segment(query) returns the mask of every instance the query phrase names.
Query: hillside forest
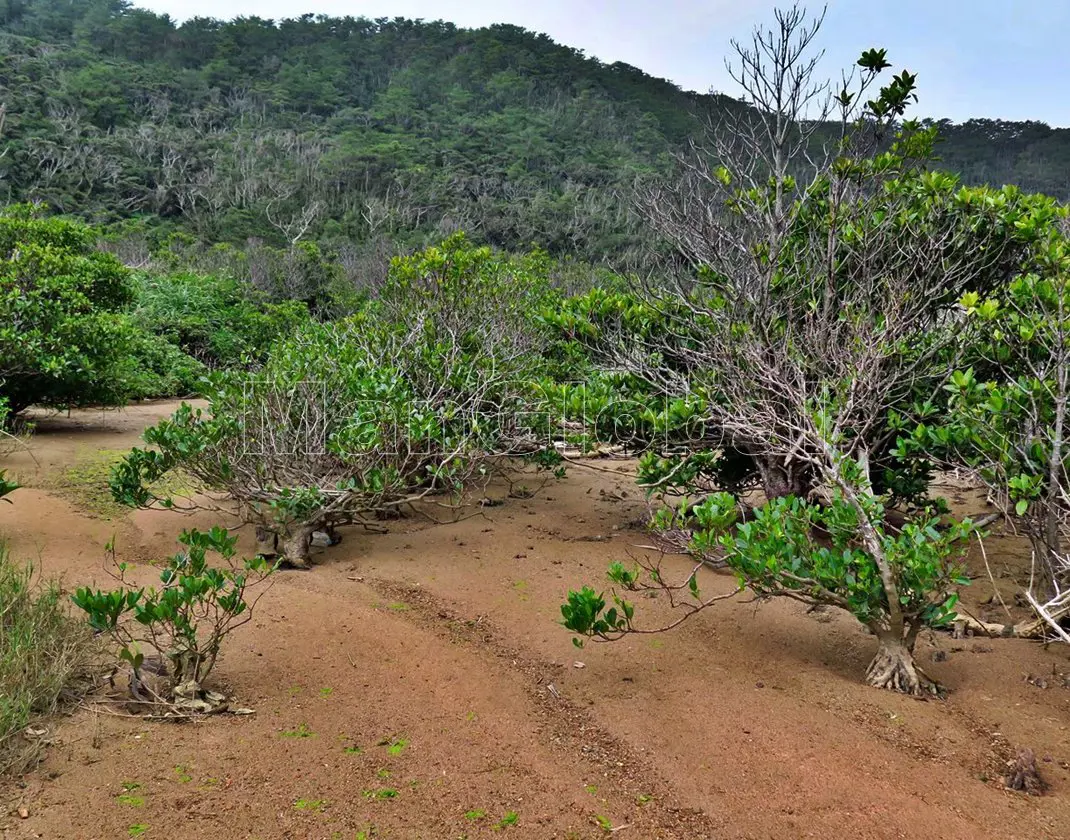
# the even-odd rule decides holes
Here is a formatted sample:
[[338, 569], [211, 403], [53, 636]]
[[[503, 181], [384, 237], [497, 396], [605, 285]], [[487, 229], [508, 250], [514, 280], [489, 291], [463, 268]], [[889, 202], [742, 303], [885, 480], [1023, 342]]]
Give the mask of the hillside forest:
[[[276, 22], [252, 17], [226, 21], [193, 18], [180, 24], [120, 0], [4, 0], [0, 5], [0, 107], [3, 111], [0, 202], [36, 201], [102, 226], [109, 236], [152, 250], [178, 232], [200, 243], [246, 244], [251, 238], [277, 247], [312, 242], [353, 266], [385, 249], [420, 247], [461, 229], [478, 242], [509, 250], [544, 249], [556, 256], [630, 267], [653, 244], [627, 198], [636, 181], [669, 174], [675, 156], [712, 121], [744, 105], [727, 95], [687, 92], [627, 64], [605, 64], [543, 36], [507, 24], [469, 31], [444, 22], [302, 16]], [[1012, 184], [1062, 200], [1070, 199], [1070, 131], [1036, 123], [971, 120], [960, 125], [941, 120], [933, 164], [974, 186]]]

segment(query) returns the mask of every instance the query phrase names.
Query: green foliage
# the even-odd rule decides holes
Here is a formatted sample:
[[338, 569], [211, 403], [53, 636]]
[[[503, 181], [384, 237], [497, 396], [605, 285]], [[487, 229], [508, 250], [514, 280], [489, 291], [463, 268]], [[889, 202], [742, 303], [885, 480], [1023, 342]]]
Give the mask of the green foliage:
[[[236, 364], [261, 357], [268, 344], [304, 317], [302, 304], [257, 305], [242, 298], [239, 284], [187, 277], [174, 278], [171, 283], [140, 277], [133, 280], [116, 258], [95, 248], [100, 231], [70, 220], [43, 217], [38, 207], [12, 206], [0, 214], [0, 310], [8, 326], [0, 331], [0, 392], [14, 414], [33, 403], [56, 406], [123, 403], [128, 399], [187, 395], [197, 392], [206, 367], [197, 357], [210, 364]], [[188, 289], [205, 289], [199, 296]]]
[[1070, 244], [1052, 220], [1065, 224], [1067, 210], [1049, 202], [1038, 204], [1031, 223], [1050, 234], [1040, 241], [1028, 269], [1002, 288], [987, 293], [969, 292], [960, 300], [972, 331], [969, 360], [974, 366], [954, 372], [945, 388], [949, 401], [949, 416], [940, 424], [918, 425], [901, 445], [926, 446], [948, 459], [962, 462], [975, 469], [1008, 515], [1014, 515], [1033, 545], [1035, 559], [1047, 570], [1039, 576], [1050, 583], [1066, 575], [1063, 558], [1068, 537], [1068, 497], [1070, 457], [1066, 442], [1067, 409], [1070, 398]]
[[24, 740], [23, 733], [27, 727], [81, 696], [91, 685], [91, 673], [96, 664], [96, 655], [89, 629], [84, 622], [73, 619], [65, 608], [66, 600], [58, 583], [51, 581], [34, 582], [33, 568], [16, 563], [9, 555], [6, 545], [0, 542], [0, 775], [22, 772], [38, 754], [39, 743]]
[[[858, 508], [838, 497], [823, 506], [792, 497], [778, 498], [756, 509], [747, 521], [739, 522], [739, 504], [729, 493], [716, 493], [691, 508], [685, 523], [691, 525], [690, 553], [720, 561], [735, 572], [741, 584], [760, 597], [787, 596], [809, 603], [841, 607], [879, 634], [890, 626], [892, 608], [879, 562], [858, 540], [860, 525]], [[883, 525], [879, 508], [870, 513], [883, 558], [892, 571], [898, 609], [915, 634], [922, 627], [944, 627], [953, 619], [958, 598], [953, 587], [969, 584], [960, 564], [972, 527], [969, 520], [943, 527], [937, 518], [908, 523], [898, 532]], [[605, 596], [588, 587], [570, 593], [561, 608], [564, 627], [582, 636], [610, 639], [634, 630], [634, 604], [613, 592], [614, 605], [608, 608]], [[608, 578], [623, 591], [638, 592], [664, 588], [659, 569], [649, 569], [649, 583], [640, 571], [615, 562], [609, 569]], [[703, 602], [695, 570], [684, 584], [695, 606]]]
[[[818, 506], [793, 498], [781, 498], [755, 510], [753, 519], [732, 527], [729, 517], [738, 508], [734, 499], [717, 494], [693, 510], [697, 526], [692, 539], [697, 552], [720, 546], [727, 564], [752, 591], [761, 596], [791, 592], [817, 603], [833, 604], [847, 609], [861, 622], [874, 628], [887, 627], [890, 609], [879, 566], [865, 548], [856, 544], [860, 524], [858, 509], [835, 497], [830, 504]], [[968, 583], [958, 565], [971, 529], [968, 521], [940, 529], [938, 519], [908, 523], [897, 533], [881, 525], [879, 511], [874, 511], [873, 519], [888, 565], [892, 569], [900, 608], [911, 626], [942, 627], [953, 617], [957, 597], [951, 587]], [[827, 534], [828, 545], [816, 535], [821, 533]]]
[[[72, 597], [73, 603], [87, 614], [90, 626], [97, 632], [109, 635], [118, 646], [118, 657], [131, 666], [138, 677], [145, 658], [144, 646], [148, 646], [167, 658], [170, 665], [170, 676], [175, 686], [191, 682], [198, 687], [210, 673], [228, 635], [251, 618], [252, 604], [245, 599], [248, 588], [265, 580], [275, 569], [262, 558], [254, 558], [239, 564], [234, 562], [236, 537], [230, 537], [224, 528], [216, 527], [207, 533], [188, 529], [178, 538], [186, 548], [169, 559], [160, 576], [162, 588], [121, 588], [105, 592], [82, 586]], [[209, 554], [216, 555], [224, 566], [208, 565]], [[119, 580], [123, 581], [127, 566], [119, 563]]]
[[10, 503], [13, 500], [4, 498], [19, 487], [18, 483], [6, 479], [6, 472], [0, 469], [0, 500]]
[[507, 811], [497, 823], [492, 828], [492, 830], [501, 830], [511, 826], [517, 825], [519, 821], [519, 814], [515, 811]]
[[[305, 543], [312, 528], [344, 523], [387, 510], [431, 492], [460, 492], [469, 481], [486, 481], [494, 459], [510, 451], [514, 440], [528, 430], [523, 394], [541, 363], [542, 329], [531, 314], [548, 295], [541, 257], [506, 259], [454, 236], [440, 246], [396, 261], [375, 305], [338, 323], [307, 323], [290, 338], [279, 341], [258, 371], [220, 371], [208, 381], [209, 412], [185, 407], [144, 434], [152, 450], [135, 449], [115, 472], [111, 486], [116, 500], [143, 507], [158, 500], [147, 486], [172, 468], [181, 467], [210, 488], [228, 491], [251, 518], [282, 535]], [[300, 566], [306, 560], [299, 545], [284, 550], [289, 561]]]
[[248, 285], [231, 279], [179, 273], [160, 275], [137, 274], [134, 278], [135, 301], [132, 311], [133, 320], [147, 332], [158, 336], [209, 369], [234, 367], [263, 361], [269, 346], [275, 341], [291, 333], [300, 324], [308, 320], [307, 306], [296, 300], [272, 304]]
[[130, 336], [128, 355], [124, 361], [121, 375], [126, 385], [128, 399], [150, 399], [192, 395], [198, 393], [201, 379], [206, 372], [204, 365], [184, 352], [165, 338], [139, 329]]
[[[548, 321], [598, 364], [613, 370], [618, 394], [631, 387], [645, 398], [631, 426], [598, 427], [641, 451], [640, 479], [651, 493], [682, 496], [682, 504], [659, 513], [653, 525], [698, 562], [684, 581], [666, 581], [659, 561], [640, 560], [636, 571], [615, 563], [610, 569], [613, 599], [589, 587], [570, 592], [561, 612], [566, 627], [581, 635], [607, 639], [642, 631], [621, 592], [665, 593], [671, 607], [684, 613], [663, 630], [731, 595], [704, 596], [697, 576], [703, 562], [727, 565], [758, 597], [781, 596], [844, 608], [879, 636], [880, 647], [867, 675], [870, 684], [919, 695], [934, 689], [910, 660], [919, 629], [945, 625], [955, 614], [958, 561], [972, 527], [938, 519], [941, 504], [927, 499], [935, 455], [925, 432], [912, 436], [914, 427], [940, 426], [948, 407], [941, 390], [969, 338], [956, 309], [964, 291], [996, 289], [1031, 260], [1055, 218], [1052, 202], [1015, 189], [963, 188], [953, 175], [927, 170], [937, 139], [934, 128], [900, 118], [915, 99], [916, 77], [903, 71], [862, 104], [842, 93], [843, 125], [835, 159], [802, 181], [783, 159], [789, 149], [774, 143], [760, 163], [772, 171], [765, 181], [748, 170], [712, 169], [701, 191], [689, 181], [658, 195], [650, 218], [698, 266], [694, 277], [672, 278], [665, 288], [637, 286], [633, 294], [587, 293]], [[882, 50], [864, 53], [861, 92], [889, 64]], [[753, 510], [739, 498], [760, 485], [766, 501]], [[890, 525], [886, 509], [905, 502], [906, 523]], [[641, 383], [637, 388], [620, 374], [621, 368]]]
[[968, 316], [978, 322], [983, 338], [979, 372], [972, 368], [956, 372], [947, 387], [959, 425], [950, 438], [974, 464], [1001, 471], [1013, 502], [1027, 504], [1041, 495], [1058, 437], [1055, 426], [1059, 386], [1054, 378], [1059, 374], [1058, 364], [1070, 344], [1064, 336], [1070, 328], [1070, 249], [1064, 241], [1054, 243], [1045, 271], [1018, 276], [1007, 288], [1005, 301], [968, 292], [961, 300]]
[[78, 223], [57, 218], [41, 218], [33, 206], [16, 206], [0, 212], [0, 395], [13, 415], [33, 404], [60, 406], [121, 402], [131, 390], [126, 378], [128, 354], [137, 332], [121, 312], [133, 297], [125, 268], [112, 256], [95, 250], [92, 229]]
[[307, 723], [301, 722], [295, 730], [285, 731], [281, 733], [282, 737], [291, 738], [309, 738], [315, 736], [315, 732], [309, 727]]
[[366, 789], [361, 793], [365, 798], [373, 800], [387, 800], [396, 798], [399, 794], [398, 790], [391, 788], [384, 788], [380, 789]]
[[[306, 16], [277, 23], [256, 18], [222, 22], [192, 20], [178, 27], [170, 19], [120, 5], [74, 4], [58, 12], [36, 0], [0, 10], [0, 34], [8, 60], [0, 64], [0, 86], [26, 92], [9, 111], [4, 182], [15, 196], [37, 195], [58, 209], [116, 219], [132, 217], [164, 230], [180, 227], [206, 241], [243, 242], [253, 237], [288, 247], [298, 239], [366, 242], [382, 237], [417, 247], [459, 223], [482, 231], [490, 244], [520, 250], [535, 242], [557, 253], [578, 253], [593, 259], [634, 248], [643, 236], [613, 192], [641, 174], [667, 169], [670, 148], [696, 130], [714, 98], [691, 94], [624, 64], [603, 65], [543, 36], [505, 25], [467, 31], [443, 22]], [[44, 106], [46, 99], [77, 108], [78, 118], [65, 122]], [[62, 151], [76, 145], [85, 152], [76, 161]], [[38, 38], [58, 49], [38, 51]], [[249, 117], [253, 111], [264, 116], [254, 127]]]
[[[316, 206], [306, 237], [325, 242], [389, 240], [416, 247], [457, 224], [481, 230], [489, 243], [518, 251], [535, 242], [555, 253], [574, 253], [591, 260], [634, 253], [651, 239], [616, 199], [640, 176], [670, 171], [672, 154], [700, 132], [705, 118], [738, 112], [741, 104], [725, 96], [690, 93], [623, 63], [604, 64], [547, 37], [505, 24], [469, 31], [444, 22], [307, 16], [275, 21], [253, 17], [225, 22], [196, 18], [182, 22], [107, 0], [71, 3], [58, 8], [47, 0], [24, 0], [0, 6], [0, 88], [23, 94], [9, 104], [0, 182], [14, 201], [37, 195], [59, 210], [108, 219], [132, 218], [154, 230], [182, 229], [207, 241], [245, 242], [250, 236], [285, 245], [301, 230], [302, 212]], [[957, 126], [941, 120], [943, 166], [972, 183], [1012, 183], [1065, 198], [1070, 133], [1041, 123], [973, 120]], [[911, 77], [900, 74], [881, 113], [895, 115], [911, 94]], [[873, 49], [862, 60], [863, 73], [885, 69], [887, 58]]]
[[[611, 633], [624, 633], [627, 629], [634, 611], [633, 604], [613, 596], [617, 606], [606, 609], [605, 595], [585, 586], [579, 591], [570, 590], [567, 595], [567, 602], [561, 605], [562, 621], [563, 626], [577, 634], [602, 638], [609, 638]], [[582, 640], [573, 639], [578, 648], [582, 646]]]

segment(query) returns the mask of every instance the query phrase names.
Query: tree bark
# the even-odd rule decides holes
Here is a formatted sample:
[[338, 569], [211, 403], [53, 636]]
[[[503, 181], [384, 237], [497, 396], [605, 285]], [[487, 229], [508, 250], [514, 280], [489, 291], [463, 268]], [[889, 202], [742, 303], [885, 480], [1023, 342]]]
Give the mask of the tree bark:
[[256, 526], [256, 555], [270, 559], [276, 557], [278, 553], [278, 534], [271, 530], [262, 526]]
[[885, 631], [878, 634], [879, 644], [877, 653], [867, 669], [866, 682], [871, 686], [919, 697], [938, 696], [940, 692], [939, 685], [927, 677], [915, 663], [911, 645], [892, 634]]
[[285, 566], [297, 569], [310, 569], [310, 539], [316, 525], [300, 525], [294, 527], [282, 541], [281, 548], [281, 558]]
[[757, 456], [755, 459], [762, 482], [763, 492], [767, 500], [771, 500], [788, 496], [806, 498], [812, 488], [812, 481], [807, 480], [806, 476], [801, 473], [801, 465], [798, 471], [784, 466], [782, 458]]

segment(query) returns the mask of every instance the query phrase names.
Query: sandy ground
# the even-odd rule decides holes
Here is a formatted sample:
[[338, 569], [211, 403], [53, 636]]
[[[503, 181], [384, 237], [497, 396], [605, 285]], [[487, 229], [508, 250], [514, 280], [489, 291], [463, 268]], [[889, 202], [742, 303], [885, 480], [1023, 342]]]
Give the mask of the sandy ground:
[[[874, 643], [850, 616], [784, 603], [756, 604], [742, 597], [698, 616], [673, 633], [575, 649], [558, 621], [558, 606], [570, 585], [601, 584], [607, 562], [634, 554], [649, 539], [631, 525], [643, 511], [628, 463], [603, 459], [526, 501], [513, 499], [460, 522], [433, 527], [413, 518], [391, 523], [385, 535], [348, 529], [341, 544], [320, 552], [314, 571], [280, 573], [220, 661], [214, 679], [255, 715], [215, 717], [187, 724], [152, 723], [89, 707], [55, 723], [45, 763], [22, 781], [1, 788], [0, 838], [427, 838], [675, 838], [909, 838], [1065, 840], [1070, 834], [1070, 661], [1067, 649], [1012, 640], [922, 638], [918, 660], [951, 691], [946, 701], [919, 701], [867, 688], [860, 682]], [[0, 529], [13, 552], [69, 585], [107, 584], [103, 546], [114, 536], [119, 557], [141, 564], [172, 553], [182, 527], [211, 525], [219, 516], [138, 511], [101, 516], [56, 478], [96, 453], [136, 445], [140, 430], [175, 407], [159, 402], [111, 413], [80, 412], [41, 421], [30, 448], [0, 460], [27, 485], [0, 507]], [[1001, 763], [1018, 745], [1035, 749], [1050, 794], [1035, 799], [1001, 790]], [[1024, 573], [1018, 540], [996, 537], [987, 541], [989, 563], [1006, 598]], [[998, 619], [1001, 607], [981, 606], [993, 589], [976, 557], [977, 583], [966, 593], [972, 609]], [[950, 495], [964, 513], [984, 509], [976, 495], [952, 489]], [[734, 587], [730, 576], [710, 572], [701, 583], [709, 591]], [[251, 552], [253, 535], [245, 530], [240, 545]], [[642, 604], [656, 618], [659, 603]]]

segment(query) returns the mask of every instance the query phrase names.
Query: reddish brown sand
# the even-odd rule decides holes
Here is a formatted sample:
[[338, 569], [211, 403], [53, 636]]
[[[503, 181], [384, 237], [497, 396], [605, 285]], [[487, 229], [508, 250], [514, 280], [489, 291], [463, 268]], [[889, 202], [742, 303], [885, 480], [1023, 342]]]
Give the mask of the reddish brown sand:
[[[226, 651], [214, 676], [218, 685], [257, 713], [182, 724], [151, 723], [87, 708], [54, 724], [47, 760], [20, 785], [4, 784], [0, 830], [3, 838], [427, 838], [595, 838], [607, 835], [599, 816], [626, 838], [942, 838], [968, 840], [1070, 838], [1070, 690], [1057, 675], [1070, 673], [1068, 650], [1016, 641], [925, 636], [917, 647], [920, 663], [951, 690], [948, 700], [925, 702], [867, 688], [860, 682], [874, 643], [851, 617], [833, 612], [810, 613], [795, 603], [723, 603], [671, 633], [576, 649], [557, 621], [559, 604], [570, 585], [602, 583], [605, 566], [649, 539], [629, 525], [642, 511], [627, 463], [603, 460], [528, 500], [512, 500], [460, 522], [432, 527], [413, 519], [390, 523], [388, 535], [348, 529], [341, 545], [319, 552], [320, 565], [310, 572], [282, 572]], [[49, 477], [91, 451], [134, 446], [141, 428], [174, 407], [158, 403], [109, 414], [79, 413], [42, 422], [31, 448], [0, 461], [28, 484], [0, 508], [0, 528], [13, 552], [73, 585], [111, 582], [103, 570], [103, 545], [115, 534], [120, 557], [141, 563], [173, 552], [180, 528], [214, 523], [216, 516], [141, 511], [107, 521], [77, 508]], [[1050, 793], [1038, 799], [1001, 790], [1000, 766], [1018, 745], [1033, 748]], [[986, 547], [996, 577], [1023, 575], [1016, 540], [993, 538]], [[992, 591], [982, 564], [968, 597], [975, 605]], [[708, 591], [732, 589], [731, 577], [710, 572], [701, 582]], [[956, 498], [965, 513], [981, 509], [975, 495]], [[656, 621], [660, 604], [648, 601], [639, 607]], [[495, 831], [494, 825], [512, 811], [517, 822]]]

